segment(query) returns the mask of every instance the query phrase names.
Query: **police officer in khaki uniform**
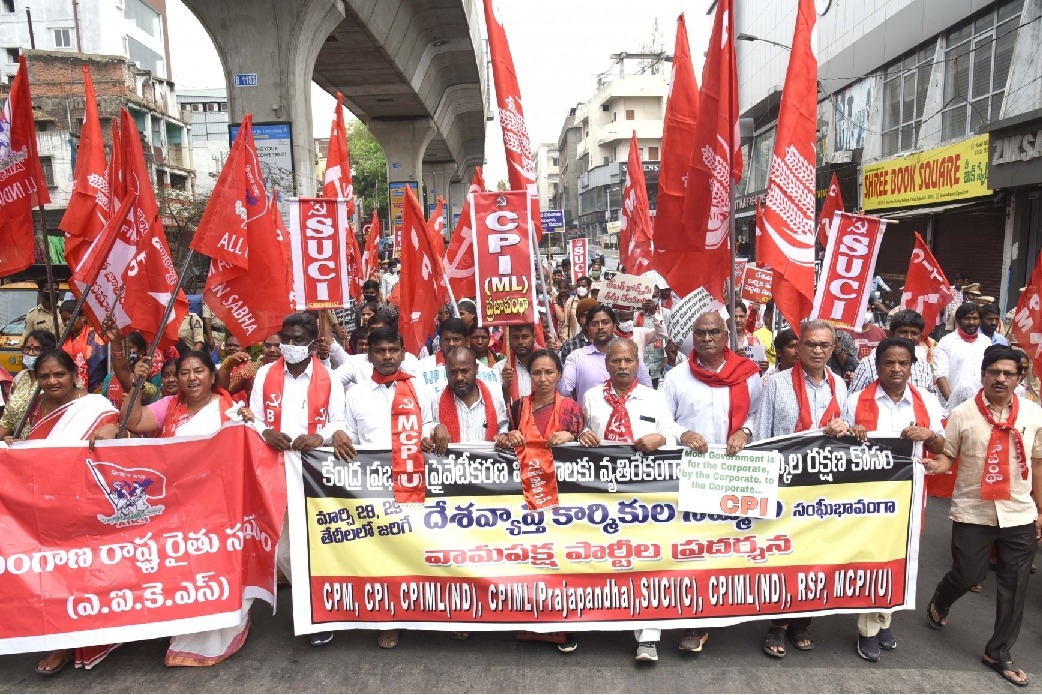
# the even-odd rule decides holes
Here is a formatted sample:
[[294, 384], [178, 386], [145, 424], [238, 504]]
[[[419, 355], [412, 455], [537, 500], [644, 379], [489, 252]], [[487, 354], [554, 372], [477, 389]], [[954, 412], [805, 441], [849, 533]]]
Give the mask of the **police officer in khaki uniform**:
[[59, 317], [57, 328], [54, 323], [54, 315], [52, 311], [53, 302], [57, 297], [57, 290], [51, 291], [46, 281], [42, 280], [36, 283], [40, 291], [39, 304], [28, 311], [23, 332], [23, 339], [35, 330], [46, 330], [54, 334], [56, 338], [60, 337], [63, 327]]

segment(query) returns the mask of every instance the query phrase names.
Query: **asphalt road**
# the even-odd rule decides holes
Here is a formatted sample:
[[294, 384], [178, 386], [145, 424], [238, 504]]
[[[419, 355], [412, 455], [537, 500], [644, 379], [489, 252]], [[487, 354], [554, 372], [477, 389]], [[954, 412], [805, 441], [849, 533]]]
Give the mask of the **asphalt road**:
[[[969, 594], [953, 607], [948, 628], [936, 633], [927, 626], [922, 608], [896, 613], [893, 625], [900, 646], [875, 665], [861, 660], [855, 652], [856, 632], [852, 616], [831, 616], [814, 620], [815, 651], [806, 653], [791, 650], [781, 661], [763, 656], [760, 646], [766, 623], [761, 621], [713, 631], [704, 653], [693, 657], [676, 651], [680, 630], [665, 632], [656, 664], [636, 665], [632, 633], [582, 634], [578, 651], [565, 656], [546, 644], [516, 641], [512, 634], [479, 634], [461, 643], [445, 633], [406, 632], [397, 650], [378, 649], [374, 631], [341, 632], [328, 647], [310, 648], [306, 638], [292, 636], [289, 589], [280, 590], [278, 614], [272, 616], [261, 601], [254, 604], [252, 632], [243, 650], [227, 661], [213, 668], [169, 669], [163, 666], [165, 639], [127, 644], [90, 672], [68, 668], [55, 678], [43, 679], [32, 671], [40, 655], [0, 656], [0, 692], [560, 692], [564, 693], [605, 692], [1042, 692], [1042, 574], [1033, 577], [1021, 638], [1012, 653], [1033, 679], [1028, 688], [1017, 689], [980, 664], [980, 657], [994, 621], [995, 575], [987, 577], [982, 594]], [[950, 564], [947, 500], [930, 500], [918, 581], [918, 604], [923, 605]]]

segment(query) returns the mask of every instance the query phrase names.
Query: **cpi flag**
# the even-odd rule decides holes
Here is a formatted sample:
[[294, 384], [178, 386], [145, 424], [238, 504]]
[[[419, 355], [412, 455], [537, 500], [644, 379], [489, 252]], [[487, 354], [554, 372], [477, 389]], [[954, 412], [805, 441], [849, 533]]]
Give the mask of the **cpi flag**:
[[636, 131], [632, 131], [627, 170], [622, 202], [620, 240], [620, 263], [630, 274], [639, 275], [649, 270], [654, 249], [649, 203]]
[[[831, 227], [833, 231], [826, 249], [822, 274], [814, 301], [811, 318], [826, 320], [838, 327], [860, 331], [871, 289], [877, 259], [886, 222], [880, 218], [837, 212]], [[778, 274], [776, 270], [774, 278], [777, 283]]]
[[924, 317], [926, 326], [923, 334], [929, 334], [938, 323], [941, 311], [955, 300], [955, 294], [939, 265], [920, 235], [915, 232], [916, 242], [909, 264], [900, 309], [913, 309]]
[[443, 247], [434, 248], [419, 201], [408, 186], [405, 192], [402, 227], [403, 231], [403, 243], [401, 249], [401, 279], [394, 289], [399, 296], [400, 331], [403, 337], [405, 350], [415, 354], [420, 350], [432, 331], [440, 304], [438, 297], [442, 291], [444, 276], [441, 251]]
[[17, 653], [149, 639], [236, 626], [251, 597], [275, 603], [275, 548], [286, 507], [286, 485], [281, 454], [269, 448], [250, 427], [224, 427], [212, 437], [126, 440], [113, 447], [102, 442], [88, 450], [87, 442], [23, 442], [0, 453], [6, 474], [0, 480], [0, 516], [5, 530], [0, 573], [0, 653]]
[[1037, 360], [1042, 353], [1042, 253], [1040, 253], [1033, 270], [1028, 284], [1021, 294], [1016, 310], [1012, 328], [1016, 341], [1033, 361]]
[[476, 249], [476, 275], [479, 325], [510, 325], [535, 323], [535, 289], [532, 280], [535, 274], [531, 243], [531, 223], [529, 194], [525, 191], [487, 192], [470, 196], [471, 215], [478, 242]]
[[38, 153], [27, 66], [25, 56], [20, 56], [19, 66], [0, 116], [0, 278], [28, 268], [34, 262], [35, 246], [33, 211], [37, 206], [51, 202]]
[[[445, 270], [453, 295], [458, 299], [475, 296], [476, 290], [474, 277], [475, 269], [474, 244], [472, 221], [470, 214], [461, 214], [445, 256]], [[468, 201], [470, 195], [484, 192], [484, 182], [480, 165], [476, 170], [468, 192]]]
[[580, 277], [588, 276], [589, 270], [588, 243], [587, 238], [582, 237], [569, 240], [569, 257], [571, 261], [571, 283], [575, 285]]
[[290, 202], [290, 236], [293, 272], [293, 286], [296, 309], [300, 311], [344, 308], [350, 301], [348, 250], [345, 241], [348, 228], [346, 201], [342, 199], [294, 198]]

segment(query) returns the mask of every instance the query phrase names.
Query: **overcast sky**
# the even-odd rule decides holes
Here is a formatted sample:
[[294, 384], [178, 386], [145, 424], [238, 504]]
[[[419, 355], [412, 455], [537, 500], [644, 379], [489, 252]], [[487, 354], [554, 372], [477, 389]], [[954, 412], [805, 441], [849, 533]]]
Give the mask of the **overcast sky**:
[[[656, 19], [659, 27], [656, 41], [668, 53], [673, 54], [677, 16], [685, 11], [696, 75], [701, 75], [701, 63], [711, 25], [711, 17], [706, 16], [709, 0], [496, 0], [497, 14], [503, 23], [511, 46], [533, 149], [543, 142], [557, 142], [561, 126], [570, 108], [595, 94], [597, 75], [611, 68], [610, 53], [639, 52], [652, 44]], [[169, 0], [168, 5], [169, 31], [174, 82], [179, 89], [224, 87], [221, 64], [209, 36], [181, 0]], [[497, 121], [489, 122], [486, 137], [486, 181], [493, 182], [506, 177], [501, 133]], [[312, 100], [315, 137], [327, 137], [335, 99], [313, 84]]]

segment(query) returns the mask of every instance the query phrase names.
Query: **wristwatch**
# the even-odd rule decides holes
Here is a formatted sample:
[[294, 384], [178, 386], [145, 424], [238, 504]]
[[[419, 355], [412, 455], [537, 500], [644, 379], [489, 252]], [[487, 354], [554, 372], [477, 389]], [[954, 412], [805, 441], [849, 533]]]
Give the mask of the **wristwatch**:
[[750, 428], [746, 427], [739, 428], [739, 432], [744, 432], [749, 440], [752, 438], [752, 432]]

